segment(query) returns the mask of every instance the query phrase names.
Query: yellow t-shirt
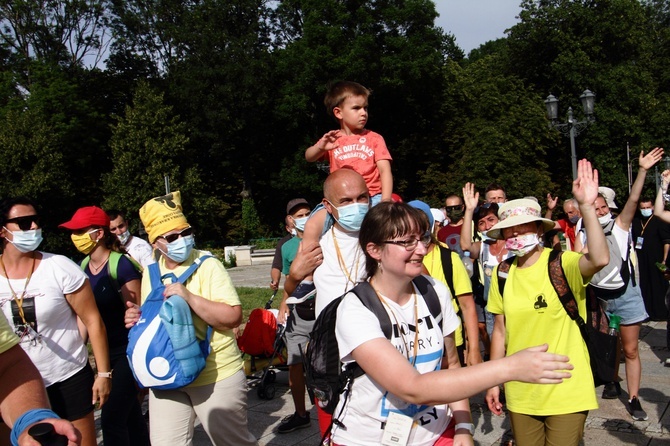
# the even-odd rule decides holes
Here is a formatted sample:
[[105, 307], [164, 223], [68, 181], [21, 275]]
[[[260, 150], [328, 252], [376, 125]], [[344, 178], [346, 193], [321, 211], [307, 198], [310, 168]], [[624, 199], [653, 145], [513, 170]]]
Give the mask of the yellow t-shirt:
[[[232, 330], [219, 331], [213, 330], [210, 342], [211, 351], [207, 359], [205, 368], [194, 382], [189, 386], [200, 386], [215, 383], [232, 375], [243, 367], [241, 356]], [[213, 257], [204, 261], [200, 266], [186, 282], [185, 286], [190, 292], [216, 302], [223, 302], [232, 306], [241, 305], [238, 295], [228, 274], [221, 262]], [[205, 252], [194, 249], [189, 258], [173, 270], [168, 270], [162, 255], [158, 262], [162, 275], [171, 272], [178, 277], [192, 264], [195, 259], [204, 256]], [[192, 313], [197, 339], [202, 339], [206, 337], [207, 324], [193, 312]], [[151, 284], [149, 276], [149, 268], [145, 268], [143, 277], [141, 293], [143, 302], [151, 291]]]
[[[452, 266], [452, 273], [454, 290], [456, 294], [452, 300], [452, 304], [456, 313], [459, 311], [459, 307], [456, 296], [472, 293], [472, 287], [470, 279], [458, 253], [451, 251]], [[433, 248], [429, 253], [424, 256], [423, 263], [432, 277], [444, 283], [451, 292], [447, 284], [443, 269], [440, 251], [437, 244]], [[455, 342], [456, 346], [460, 346], [464, 343], [462, 322], [455, 332]], [[444, 245], [440, 243], [444, 250]]]
[[[568, 356], [574, 368], [571, 377], [558, 384], [530, 384], [513, 381], [505, 384], [505, 393], [509, 410], [517, 413], [540, 416], [565, 414], [598, 408], [588, 352], [576, 322], [570, 319], [550, 281], [548, 270], [549, 249], [544, 249], [538, 261], [530, 267], [517, 269], [517, 259], [511, 266], [504, 290], [504, 300], [500, 295], [498, 287], [497, 266], [492, 275], [487, 308], [493, 314], [504, 314], [506, 333], [506, 354], [510, 355], [523, 349], [545, 343], [549, 345], [548, 351]], [[586, 320], [586, 286], [591, 278], [583, 278], [578, 264], [582, 254], [566, 251], [562, 257], [562, 265], [578, 306], [580, 315]]]
[[5, 352], [11, 348], [19, 343], [19, 339], [17, 335], [13, 332], [7, 320], [3, 314], [0, 314], [0, 354]]

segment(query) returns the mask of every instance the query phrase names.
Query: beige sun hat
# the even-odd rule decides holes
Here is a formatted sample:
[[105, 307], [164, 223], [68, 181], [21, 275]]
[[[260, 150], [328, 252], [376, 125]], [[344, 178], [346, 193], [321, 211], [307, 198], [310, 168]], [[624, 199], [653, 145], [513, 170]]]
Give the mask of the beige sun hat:
[[500, 221], [496, 224], [487, 232], [487, 236], [496, 239], [503, 239], [502, 233], [502, 229], [507, 228], [526, 223], [537, 221], [541, 222], [545, 232], [555, 228], [555, 223], [551, 220], [541, 217], [541, 207], [536, 201], [526, 198], [508, 201], [502, 204], [498, 211], [498, 217]]
[[598, 188], [599, 195], [600, 194], [604, 197], [607, 204], [610, 209], [618, 209], [618, 208], [614, 200], [616, 196], [614, 190], [608, 187], [607, 187], [602, 186]]

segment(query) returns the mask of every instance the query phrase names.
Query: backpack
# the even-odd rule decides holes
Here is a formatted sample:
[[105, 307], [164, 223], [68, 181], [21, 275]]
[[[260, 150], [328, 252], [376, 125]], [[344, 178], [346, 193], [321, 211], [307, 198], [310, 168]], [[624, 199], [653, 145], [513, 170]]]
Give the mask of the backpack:
[[453, 263], [451, 255], [452, 251], [449, 247], [443, 246], [439, 243], [435, 246], [440, 250], [440, 254], [443, 272], [448, 287], [451, 293], [452, 298], [456, 300], [456, 295], [453, 280]]
[[[121, 286], [118, 282], [118, 265], [121, 257], [124, 256], [130, 261], [137, 272], [142, 274], [143, 270], [142, 266], [130, 256], [111, 250], [107, 264], [107, 269], [108, 275], [116, 291], [121, 295]], [[86, 268], [90, 261], [90, 255], [87, 255], [82, 261], [80, 265], [81, 269], [85, 271]]]
[[277, 319], [271, 311], [261, 308], [256, 308], [250, 313], [248, 321], [244, 328], [242, 335], [238, 338], [238, 345], [241, 351], [251, 356], [265, 356], [270, 357], [274, 353], [275, 347], [275, 340], [277, 332]]
[[[576, 322], [589, 353], [591, 368], [595, 386], [602, 384], [615, 381], [618, 368], [618, 336], [613, 336], [601, 331], [602, 321], [608, 318], [591, 292], [588, 296], [592, 297], [589, 307], [590, 323], [586, 323], [583, 318], [579, 315], [578, 306], [573, 293], [570, 287], [561, 262], [563, 251], [554, 249], [550, 253], [548, 264], [548, 269], [550, 281], [564, 308], [569, 317]], [[498, 279], [498, 287], [501, 297], [503, 296], [505, 283], [515, 256], [506, 259], [498, 265], [497, 275]]]
[[590, 286], [597, 296], [605, 300], [613, 299], [622, 295], [626, 289], [630, 278], [632, 266], [630, 263], [630, 245], [627, 246], [626, 261], [623, 260], [619, 246], [612, 231], [615, 221], [613, 218], [603, 229], [609, 249], [610, 261], [611, 262], [593, 276], [590, 282]]
[[[311, 397], [315, 397], [320, 408], [328, 414], [333, 414], [342, 393], [346, 398], [349, 394], [349, 389], [354, 380], [366, 373], [355, 363], [350, 363], [343, 367], [340, 357], [335, 331], [338, 308], [344, 296], [341, 296], [326, 306], [316, 319], [305, 352], [302, 352], [307, 387]], [[365, 307], [372, 311], [378, 319], [382, 330], [387, 339], [392, 339], [392, 324], [387, 312], [371, 285], [367, 282], [362, 282], [351, 290], [361, 301]], [[442, 313], [439, 299], [429, 280], [423, 276], [418, 276], [413, 281], [426, 303], [431, 314], [438, 324], [442, 325]]]
[[142, 305], [140, 318], [130, 330], [128, 336], [129, 341], [126, 352], [133, 374], [140, 387], [164, 390], [180, 388], [192, 383], [204, 368], [210, 349], [210, 342], [212, 327], [208, 327], [206, 338], [199, 342], [196, 337], [190, 309], [185, 301], [179, 296], [172, 296], [165, 301], [163, 294], [165, 287], [162, 279], [171, 278], [176, 282], [185, 283], [203, 262], [211, 256], [206, 255], [199, 258], [177, 279], [172, 272], [161, 276], [158, 262], [149, 266], [149, 276], [151, 283], [151, 292]]

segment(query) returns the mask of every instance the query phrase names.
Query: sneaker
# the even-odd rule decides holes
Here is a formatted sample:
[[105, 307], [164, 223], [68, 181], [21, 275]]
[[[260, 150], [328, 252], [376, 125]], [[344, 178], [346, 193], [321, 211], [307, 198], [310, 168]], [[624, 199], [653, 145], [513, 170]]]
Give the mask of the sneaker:
[[316, 289], [314, 283], [310, 281], [302, 281], [296, 288], [289, 298], [287, 298], [286, 303], [289, 305], [298, 304], [303, 302], [309, 299], [314, 297], [316, 293]]
[[639, 421], [647, 421], [648, 417], [647, 413], [642, 409], [638, 398], [635, 395], [629, 402], [628, 410], [634, 420]]
[[668, 359], [667, 357], [664, 363], [665, 367], [670, 367], [670, 356]]
[[284, 418], [278, 428], [276, 433], [288, 433], [300, 429], [309, 427], [311, 422], [310, 417], [308, 413], [302, 418], [297, 412]]
[[621, 388], [619, 382], [611, 382], [605, 384], [602, 394], [602, 399], [614, 399], [618, 398], [621, 394]]

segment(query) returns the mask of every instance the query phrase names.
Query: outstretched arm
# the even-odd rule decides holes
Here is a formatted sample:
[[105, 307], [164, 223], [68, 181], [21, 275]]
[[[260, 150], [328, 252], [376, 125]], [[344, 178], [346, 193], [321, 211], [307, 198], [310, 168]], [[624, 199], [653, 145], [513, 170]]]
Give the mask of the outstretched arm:
[[340, 130], [332, 130], [323, 135], [314, 145], [306, 149], [305, 156], [307, 162], [314, 162], [320, 159], [330, 150], [332, 150], [338, 147], [337, 140], [340, 135]]
[[633, 184], [627, 201], [622, 211], [617, 217], [617, 223], [621, 229], [628, 231], [635, 214], [648, 170], [652, 168], [656, 163], [662, 159], [663, 153], [663, 148], [656, 147], [645, 156], [643, 150], [639, 157], [639, 168], [637, 176]]
[[594, 203], [598, 195], [598, 171], [592, 168], [591, 163], [584, 159], [581, 159], [578, 165], [578, 175], [573, 184], [572, 192], [579, 205], [588, 242], [588, 253], [581, 257], [579, 261], [579, 265], [580, 271], [583, 277], [590, 277], [609, 263], [609, 251], [604, 233], [596, 215], [595, 210]]
[[462, 368], [443, 370], [422, 374], [418, 373], [401, 353], [386, 338], [376, 338], [362, 344], [352, 351], [353, 358], [368, 375], [382, 387], [407, 402], [415, 404], [442, 404], [462, 400], [501, 383], [512, 380], [544, 384], [558, 384], [572, 375], [565, 370], [570, 370], [574, 367], [568, 363], [568, 357], [547, 352], [548, 346], [544, 345], [530, 348], [501, 359]]

